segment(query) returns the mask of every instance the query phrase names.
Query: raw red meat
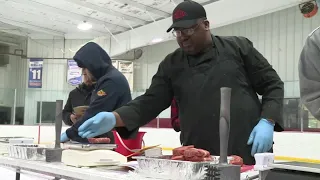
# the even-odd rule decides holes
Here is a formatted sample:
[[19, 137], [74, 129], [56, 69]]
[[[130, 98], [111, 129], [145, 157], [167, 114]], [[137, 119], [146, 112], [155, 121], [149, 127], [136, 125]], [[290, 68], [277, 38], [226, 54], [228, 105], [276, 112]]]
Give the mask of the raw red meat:
[[199, 157], [203, 158], [204, 157], [209, 157], [210, 155], [211, 154], [207, 151], [202, 149], [190, 148], [188, 150], [187, 148], [184, 152], [185, 159], [186, 158]]
[[252, 170], [253, 168], [254, 170], [254, 165], [243, 165], [241, 168], [241, 173]]
[[192, 145], [188, 146], [184, 146], [173, 149], [172, 154], [173, 152], [173, 156], [181, 156], [182, 155], [183, 157], [184, 153], [184, 152], [186, 149], [193, 148], [195, 147]]
[[110, 138], [88, 138], [89, 143], [94, 144], [107, 144], [111, 142]]
[[190, 146], [184, 146], [177, 148], [174, 149], [173, 152], [172, 160], [180, 160], [196, 162], [210, 161], [214, 160], [213, 159], [208, 151], [201, 149], [194, 148], [194, 146], [192, 145]]
[[172, 156], [171, 160], [175, 160], [184, 161], [184, 156]]
[[233, 158], [230, 162], [230, 164], [243, 166], [243, 159], [241, 157], [234, 155], [230, 156]]

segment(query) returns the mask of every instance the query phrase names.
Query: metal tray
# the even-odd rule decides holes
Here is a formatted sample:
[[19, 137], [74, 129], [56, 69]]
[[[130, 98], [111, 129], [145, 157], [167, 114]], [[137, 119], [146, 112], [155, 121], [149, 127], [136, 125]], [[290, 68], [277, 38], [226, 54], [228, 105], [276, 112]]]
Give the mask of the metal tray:
[[41, 147], [36, 144], [26, 144], [24, 145], [9, 145], [8, 147], [8, 151], [9, 157], [21, 159], [30, 160], [45, 160], [45, 147]]
[[[219, 162], [219, 156], [212, 156], [213, 161], [199, 162], [184, 161], [176, 160], [171, 160], [172, 156], [173, 155], [164, 155], [160, 156], [151, 157], [141, 156], [134, 156], [133, 159], [135, 159], [139, 162], [150, 161], [162, 162], [163, 161], [174, 163], [182, 163], [199, 164], [218, 164]], [[229, 156], [231, 157], [228, 157], [228, 164], [233, 157]]]
[[9, 146], [10, 145], [12, 145], [12, 143], [10, 143], [10, 140], [21, 139], [25, 138], [27, 139], [31, 139], [33, 138], [21, 137], [0, 137], [0, 155], [3, 155], [8, 154]]
[[12, 139], [17, 139], [26, 138], [31, 139], [31, 138], [20, 136], [13, 137], [15, 136], [11, 137], [0, 137], [0, 142], [3, 143], [9, 143], [9, 140]]
[[[199, 176], [206, 174], [206, 166], [212, 164], [219, 164], [219, 156], [212, 156], [213, 160], [212, 161], [202, 162], [178, 161], [180, 160], [171, 160], [172, 155], [166, 155], [162, 156], [154, 157], [136, 156], [132, 159], [136, 159], [138, 163], [138, 168], [136, 172], [145, 177], [153, 178], [172, 179], [180, 179], [178, 178], [172, 178], [172, 176], [181, 177], [189, 177], [184, 179], [195, 179], [190, 177], [195, 177]], [[229, 162], [233, 157], [228, 157]]]

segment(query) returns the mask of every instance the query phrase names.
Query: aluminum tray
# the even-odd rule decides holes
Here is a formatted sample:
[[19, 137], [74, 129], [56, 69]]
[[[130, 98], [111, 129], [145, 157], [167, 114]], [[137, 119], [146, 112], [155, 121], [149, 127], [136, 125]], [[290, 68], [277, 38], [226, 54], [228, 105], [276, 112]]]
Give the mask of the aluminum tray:
[[9, 157], [21, 159], [32, 160], [45, 160], [45, 147], [41, 147], [36, 144], [27, 144], [23, 145], [19, 144], [21, 145], [9, 145], [8, 148]]
[[[8, 153], [9, 147], [8, 149], [9, 145], [12, 145], [12, 140], [10, 143], [10, 140], [22, 139], [26, 138], [27, 139], [31, 139], [33, 138], [21, 137], [0, 137], [0, 155], [8, 154], [9, 152]], [[22, 143], [21, 141], [20, 145]]]
[[0, 142], [5, 143], [9, 143], [9, 140], [12, 139], [16, 139], [27, 138], [29, 137], [15, 136], [17, 137], [12, 136], [14, 137], [0, 137]]
[[[184, 177], [189, 177], [186, 179], [195, 179], [191, 177], [199, 177], [202, 175], [206, 174], [206, 166], [212, 164], [219, 164], [219, 156], [212, 156], [213, 160], [212, 161], [202, 162], [178, 161], [180, 160], [171, 160], [172, 155], [165, 155], [163, 156], [153, 157], [137, 156], [132, 158], [137, 160], [139, 167], [136, 172], [145, 177], [153, 178], [170, 179], [178, 179]], [[228, 163], [232, 158], [233, 157], [228, 157]], [[172, 178], [175, 176], [177, 178]]]

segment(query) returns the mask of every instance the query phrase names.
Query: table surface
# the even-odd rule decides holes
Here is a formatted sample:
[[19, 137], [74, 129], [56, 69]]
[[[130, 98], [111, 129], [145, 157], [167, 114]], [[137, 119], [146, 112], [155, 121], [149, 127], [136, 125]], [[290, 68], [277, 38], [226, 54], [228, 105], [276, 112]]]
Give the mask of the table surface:
[[274, 168], [284, 169], [300, 171], [315, 173], [316, 173], [320, 174], [320, 164], [311, 163], [297, 162], [284, 162], [280, 163], [276, 163], [270, 166]]
[[111, 170], [105, 167], [97, 168], [79, 168], [67, 166], [61, 163], [50, 163], [39, 161], [30, 161], [21, 159], [17, 159], [1, 156], [0, 157], [0, 166], [6, 166], [14, 168], [20, 168], [20, 169], [47, 175], [62, 178], [74, 179], [79, 180], [118, 180], [120, 176], [125, 176], [127, 173], [127, 171], [121, 170]]
[[[120, 169], [110, 169], [110, 167], [85, 168], [79, 168], [67, 166], [61, 163], [49, 163], [41, 161], [30, 161], [21, 159], [17, 159], [3, 156], [0, 156], [0, 166], [5, 166], [13, 168], [18, 168], [24, 170], [55, 177], [79, 180], [112, 180], [127, 179], [128, 170]], [[245, 179], [248, 177], [253, 176], [259, 173], [255, 171], [251, 171], [249, 172], [241, 173], [241, 179]]]

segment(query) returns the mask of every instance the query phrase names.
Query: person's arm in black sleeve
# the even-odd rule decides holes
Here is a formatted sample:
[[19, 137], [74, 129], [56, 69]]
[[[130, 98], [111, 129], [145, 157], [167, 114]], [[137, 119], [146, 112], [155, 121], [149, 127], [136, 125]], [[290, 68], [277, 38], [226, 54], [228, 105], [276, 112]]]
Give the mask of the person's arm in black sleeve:
[[165, 61], [162, 61], [159, 66], [157, 73], [153, 76], [151, 84], [148, 90], [142, 95], [138, 97], [134, 100], [125, 105], [118, 109], [114, 112], [117, 118], [117, 126], [120, 127], [124, 125], [125, 129], [116, 128], [121, 137], [126, 138], [130, 137], [138, 128], [146, 124], [155, 118], [164, 110], [170, 106], [173, 95], [172, 89], [170, 81], [168, 69], [165, 65]]
[[73, 124], [73, 123], [70, 118], [71, 115], [73, 111], [73, 108], [71, 102], [71, 98], [70, 94], [71, 94], [70, 92], [66, 103], [62, 112], [63, 120], [66, 125], [72, 126]]
[[241, 48], [241, 52], [243, 59], [245, 68], [248, 74], [250, 80], [254, 89], [258, 94], [262, 96], [262, 108], [261, 117], [269, 120], [275, 122], [275, 131], [283, 131], [282, 113], [283, 109], [284, 88], [284, 84], [277, 73], [272, 67], [264, 56], [255, 49], [251, 41], [245, 38], [242, 38], [243, 43]]
[[173, 128], [176, 132], [180, 132], [181, 131], [180, 126], [179, 114], [179, 110], [178, 105], [175, 99], [173, 101], [172, 99], [171, 108], [171, 124]]
[[96, 96], [92, 102], [90, 103], [89, 107], [85, 112], [83, 116], [79, 121], [66, 131], [68, 138], [73, 139], [78, 141], [82, 141], [85, 139], [78, 139], [81, 138], [78, 134], [78, 128], [88, 119], [94, 116], [98, 113], [100, 112], [107, 111], [112, 112], [123, 92], [116, 87], [118, 87], [116, 83], [110, 80], [109, 80], [104, 83], [102, 83], [96, 88], [96, 94], [92, 94], [92, 96]]

